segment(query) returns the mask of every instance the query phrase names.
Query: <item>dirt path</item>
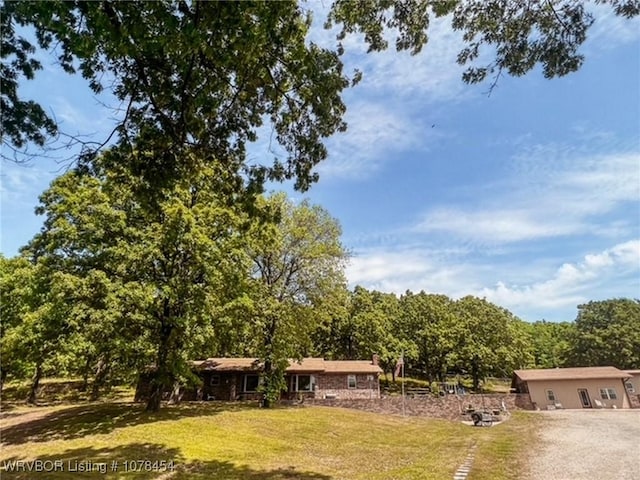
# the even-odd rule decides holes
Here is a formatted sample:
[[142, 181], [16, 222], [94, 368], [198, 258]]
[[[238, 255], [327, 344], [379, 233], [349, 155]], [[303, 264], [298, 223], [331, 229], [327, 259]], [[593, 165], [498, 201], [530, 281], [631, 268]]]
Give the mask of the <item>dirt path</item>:
[[545, 417], [540, 432], [540, 445], [536, 450], [531, 452], [529, 463], [530, 473], [526, 480], [591, 480], [595, 479], [612, 480], [640, 480], [640, 410], [557, 410], [531, 413]]

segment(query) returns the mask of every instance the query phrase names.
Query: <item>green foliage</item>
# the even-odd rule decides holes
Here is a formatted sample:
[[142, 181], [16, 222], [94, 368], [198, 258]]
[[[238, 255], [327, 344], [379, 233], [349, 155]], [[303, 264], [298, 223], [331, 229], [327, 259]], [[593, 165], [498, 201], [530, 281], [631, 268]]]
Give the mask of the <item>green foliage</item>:
[[568, 364], [572, 366], [613, 366], [623, 369], [635, 369], [640, 368], [640, 300], [624, 299], [620, 298], [602, 301], [594, 301], [578, 306], [578, 315], [575, 321], [575, 328], [570, 338], [570, 347]]
[[531, 363], [531, 359], [528, 344], [529, 339], [521, 324], [510, 312], [483, 299], [468, 296], [456, 301], [455, 307], [457, 319], [457, 328], [458, 340], [454, 354], [458, 368], [466, 370], [472, 376], [474, 389], [478, 388], [480, 379], [487, 376], [510, 376], [514, 369], [522, 368]]
[[533, 350], [534, 364], [535, 368], [551, 368], [562, 367], [566, 365], [568, 352], [569, 352], [571, 337], [575, 329], [574, 324], [567, 322], [549, 322], [542, 320], [528, 325]]
[[73, 284], [64, 300], [73, 307], [70, 317], [76, 321], [85, 343], [81, 349], [88, 367], [95, 363], [95, 380], [98, 384], [112, 377], [120, 377], [148, 362], [156, 365], [155, 394], [148, 408], [158, 409], [161, 392], [175, 380], [189, 375], [188, 361], [205, 344], [211, 340], [216, 312], [228, 298], [234, 298], [243, 276], [242, 265], [247, 265], [240, 228], [241, 216], [223, 204], [217, 187], [217, 178], [211, 168], [204, 167], [198, 172], [184, 178], [157, 203], [145, 204], [133, 193], [140, 178], [132, 176], [123, 168], [109, 168], [109, 165], [121, 165], [110, 157], [120, 155], [117, 150], [106, 154], [95, 174], [72, 171], [55, 180], [49, 190], [42, 195], [40, 213], [46, 214], [43, 230], [29, 245], [25, 252], [55, 275], [63, 275]]
[[62, 272], [51, 271], [43, 261], [29, 261], [25, 256], [7, 260], [2, 258], [2, 267], [0, 275], [0, 293], [2, 297], [2, 328], [0, 340], [2, 348], [2, 381], [9, 377], [18, 378], [32, 376], [32, 387], [28, 400], [32, 403], [37, 402], [37, 391], [40, 380], [44, 374], [66, 374], [71, 371], [77, 358], [80, 341], [78, 334], [78, 324], [72, 314], [73, 306], [67, 301], [77, 285], [74, 279]]
[[[541, 65], [544, 76], [548, 78], [563, 76], [580, 68], [585, 58], [577, 51], [587, 37], [587, 31], [595, 19], [583, 3], [570, 0], [556, 0], [541, 2], [533, 2], [522, 0], [449, 0], [434, 2], [414, 0], [399, 2], [390, 0], [380, 1], [359, 1], [337, 0], [332, 7], [327, 25], [339, 24], [343, 25], [337, 40], [342, 41], [347, 34], [362, 33], [370, 51], [384, 50], [388, 47], [387, 34], [389, 30], [396, 34], [395, 48], [417, 54], [428, 41], [430, 18], [450, 15], [452, 28], [462, 33], [465, 45], [458, 57], [458, 64], [469, 66], [462, 76], [466, 83], [477, 83], [485, 80], [488, 75], [495, 75], [493, 86], [503, 71], [515, 76], [524, 75], [537, 65]], [[630, 18], [640, 13], [640, 7], [636, 1], [605, 1], [595, 3], [610, 4], [615, 14]], [[477, 61], [488, 56], [483, 55], [483, 49], [488, 50], [490, 60], [488, 64], [478, 66]], [[343, 52], [344, 46], [339, 42], [338, 51]]]
[[427, 294], [423, 292], [415, 294], [409, 291], [400, 298], [401, 308], [401, 329], [403, 337], [408, 341], [413, 342], [418, 353], [416, 360], [413, 366], [422, 372], [431, 381], [437, 378], [442, 380], [452, 365], [454, 352], [457, 340], [457, 323], [452, 300], [444, 295]]
[[[108, 84], [116, 98], [126, 104], [126, 113], [116, 126], [117, 142], [128, 154], [119, 159], [145, 178], [154, 189], [163, 187], [198, 169], [197, 162], [220, 162], [238, 184], [246, 173], [255, 188], [260, 188], [263, 181], [296, 178], [296, 186], [304, 190], [318, 177], [310, 170], [327, 155], [321, 139], [345, 128], [342, 117], [346, 110], [339, 94], [349, 83], [336, 53], [306, 42], [310, 20], [295, 2], [93, 2], [72, 1], [68, 2], [4, 2], [0, 13], [6, 25], [34, 26], [39, 46], [56, 53], [60, 66], [69, 73], [80, 72], [96, 94]], [[267, 121], [274, 136], [287, 153], [285, 160], [276, 160], [270, 167], [245, 165], [245, 144], [256, 140], [258, 130]], [[3, 110], [3, 131], [26, 130], [20, 121], [25, 109], [15, 102]], [[3, 72], [3, 80], [25, 70], [22, 64]], [[3, 31], [3, 43], [23, 45], [11, 33]], [[85, 161], [93, 162], [95, 148], [89, 148]], [[3, 57], [13, 58], [14, 51], [3, 49]], [[197, 156], [184, 155], [186, 151], [197, 152]], [[10, 141], [21, 139], [12, 134]]]
[[[18, 95], [19, 82], [22, 77], [27, 80], [33, 79], [36, 71], [42, 69], [41, 62], [29, 56], [34, 55], [35, 47], [22, 36], [16, 35], [14, 22], [11, 15], [1, 11], [0, 16], [0, 50], [3, 61], [0, 70], [0, 79], [2, 86], [2, 91], [0, 95], [0, 109], [3, 113], [0, 134], [4, 145], [18, 149], [23, 148], [29, 141], [39, 146], [43, 146], [48, 135], [56, 135], [57, 127], [54, 121], [47, 115], [42, 106], [31, 100], [21, 100]], [[6, 143], [5, 136], [9, 138]], [[5, 4], [1, 7], [4, 11]]]
[[277, 399], [284, 386], [284, 372], [289, 358], [299, 358], [312, 349], [311, 335], [326, 318], [344, 295], [346, 284], [343, 271], [346, 253], [340, 242], [341, 229], [338, 223], [326, 210], [305, 201], [296, 206], [281, 193], [258, 201], [257, 208], [260, 213], [247, 232], [248, 254], [251, 261], [250, 276], [247, 292], [250, 302], [247, 314], [249, 337], [252, 341], [252, 352], [265, 361], [265, 372], [263, 388], [269, 402]]
[[[546, 77], [562, 76], [579, 69], [584, 59], [578, 51], [594, 19], [582, 3], [571, 0], [532, 2], [521, 0], [451, 0], [432, 2], [418, 0], [334, 1], [325, 26], [340, 25], [335, 52], [307, 41], [311, 18], [297, 2], [195, 2], [171, 1], [87, 2], [76, 0], [64, 2], [36, 1], [32, 2], [4, 1], [0, 8], [2, 35], [2, 140], [13, 148], [22, 148], [28, 141], [40, 145], [58, 128], [38, 103], [18, 98], [19, 81], [32, 78], [42, 65], [33, 58], [35, 45], [15, 33], [15, 26], [34, 28], [38, 46], [52, 53], [60, 67], [70, 73], [80, 72], [96, 94], [108, 85], [114, 95], [126, 105], [126, 114], [116, 123], [117, 143], [130, 154], [121, 158], [157, 189], [197, 168], [183, 152], [196, 149], [198, 161], [223, 161], [227, 172], [242, 182], [241, 172], [249, 175], [251, 188], [259, 189], [264, 179], [296, 178], [296, 186], [303, 190], [318, 178], [312, 168], [327, 156], [322, 140], [345, 128], [342, 91], [359, 80], [360, 72], [350, 78], [343, 74], [344, 39], [348, 34], [362, 33], [372, 52], [387, 49], [389, 33], [396, 35], [395, 48], [417, 54], [428, 41], [430, 18], [450, 15], [452, 28], [462, 32], [465, 43], [457, 62], [469, 66], [462, 79], [473, 84], [495, 73], [494, 85], [502, 71], [519, 77], [540, 63]], [[259, 128], [266, 122], [287, 154], [285, 160], [275, 159], [270, 166], [246, 164], [245, 144], [256, 140]], [[630, 18], [640, 13], [637, 1], [598, 0], [611, 6], [615, 14]], [[85, 161], [91, 162], [100, 146], [86, 144]], [[489, 64], [477, 66], [485, 47], [489, 50]]]
[[397, 328], [400, 311], [397, 297], [393, 294], [371, 291], [357, 285], [342, 302], [339, 308], [332, 310], [332, 317], [317, 329], [313, 337], [320, 355], [327, 358], [340, 359], [370, 359], [374, 354], [378, 355], [381, 368], [386, 372], [394, 372], [395, 365], [404, 351], [405, 357], [415, 357], [414, 345], [402, 339], [398, 334]]

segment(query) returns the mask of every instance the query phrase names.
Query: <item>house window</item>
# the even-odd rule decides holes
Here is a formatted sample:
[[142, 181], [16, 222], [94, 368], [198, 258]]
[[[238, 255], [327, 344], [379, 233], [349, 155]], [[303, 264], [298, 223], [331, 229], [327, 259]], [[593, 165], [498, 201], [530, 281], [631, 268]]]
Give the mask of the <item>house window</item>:
[[613, 400], [617, 399], [617, 395], [615, 389], [611, 388], [602, 388], [604, 389], [600, 389], [600, 394], [602, 399], [606, 400], [608, 399]]
[[309, 375], [293, 375], [291, 381], [291, 385], [292, 391], [312, 391], [314, 384], [314, 380], [313, 376]]
[[257, 392], [258, 388], [261, 383], [259, 375], [250, 374], [252, 375], [244, 375], [244, 392]]
[[625, 386], [626, 390], [630, 393], [634, 393], [635, 391], [634, 387], [632, 383], [627, 381], [626, 383], [625, 381]]
[[212, 375], [210, 379], [210, 385], [213, 386], [218, 386], [221, 384], [220, 381], [220, 375]]
[[546, 390], [547, 400], [555, 403], [556, 399], [554, 392], [551, 390]]
[[348, 375], [347, 380], [348, 387], [349, 389], [353, 389], [357, 388], [356, 375]]

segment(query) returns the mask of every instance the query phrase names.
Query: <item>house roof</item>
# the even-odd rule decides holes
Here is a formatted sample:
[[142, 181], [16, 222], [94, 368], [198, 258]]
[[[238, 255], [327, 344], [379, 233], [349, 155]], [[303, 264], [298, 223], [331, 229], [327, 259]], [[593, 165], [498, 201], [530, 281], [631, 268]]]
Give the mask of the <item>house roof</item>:
[[582, 379], [625, 378], [629, 378], [632, 376], [623, 371], [611, 366], [603, 367], [587, 367], [565, 368], [543, 369], [537, 369], [517, 370], [513, 373], [524, 381], [562, 380]]
[[326, 362], [323, 358], [305, 358], [300, 361], [294, 360], [290, 360], [289, 365], [285, 371], [289, 373], [310, 372], [321, 372], [325, 370], [325, 366]]
[[624, 372], [633, 376], [638, 375], [640, 375], [640, 369], [632, 369], [630, 370], [623, 370]]
[[203, 370], [228, 371], [252, 371], [262, 369], [262, 364], [255, 358], [209, 358], [205, 360], [195, 361], [193, 363], [196, 368]]
[[373, 365], [371, 361], [353, 360], [355, 361], [325, 361], [325, 373], [382, 373], [382, 369], [377, 365]]
[[[364, 360], [342, 361], [331, 361], [320, 358], [305, 358], [299, 361], [297, 360], [290, 360], [289, 365], [286, 369], [286, 373], [382, 373], [382, 369], [377, 365], [373, 365], [371, 361]], [[255, 358], [209, 358], [205, 360], [194, 361], [193, 364], [197, 369], [202, 370], [222, 372], [227, 371], [258, 371], [262, 369], [264, 364]]]

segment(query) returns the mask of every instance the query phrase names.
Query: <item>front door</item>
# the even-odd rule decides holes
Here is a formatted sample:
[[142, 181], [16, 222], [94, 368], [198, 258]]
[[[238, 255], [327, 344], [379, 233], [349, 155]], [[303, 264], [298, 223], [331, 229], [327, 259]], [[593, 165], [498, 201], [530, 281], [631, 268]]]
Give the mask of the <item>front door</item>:
[[578, 389], [578, 392], [581, 402], [583, 408], [590, 408], [592, 407], [589, 395], [587, 389]]

